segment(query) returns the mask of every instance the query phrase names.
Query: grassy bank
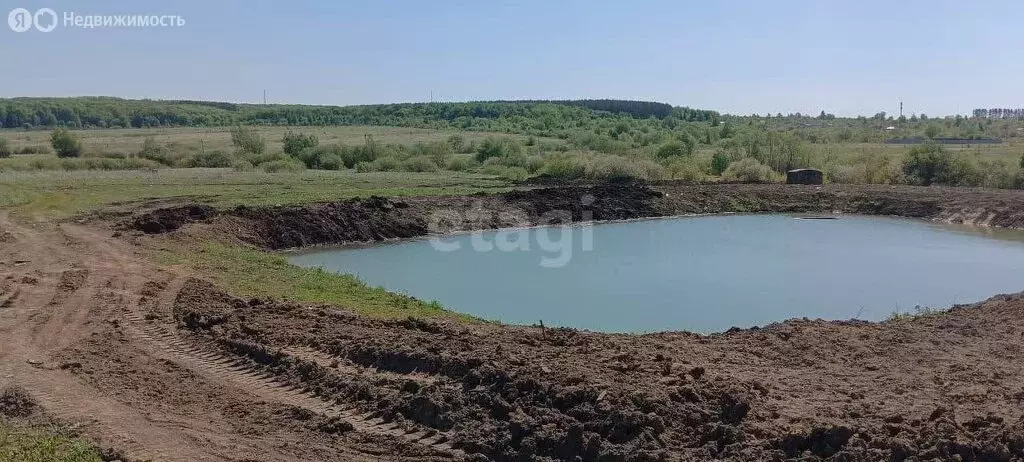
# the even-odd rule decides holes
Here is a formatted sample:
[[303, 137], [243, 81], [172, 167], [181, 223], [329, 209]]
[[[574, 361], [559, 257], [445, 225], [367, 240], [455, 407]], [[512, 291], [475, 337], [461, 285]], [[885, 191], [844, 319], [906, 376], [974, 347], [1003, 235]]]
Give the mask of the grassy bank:
[[446, 310], [437, 302], [420, 300], [402, 294], [390, 292], [382, 288], [369, 286], [351, 275], [341, 275], [318, 269], [303, 268], [290, 264], [285, 257], [245, 247], [214, 242], [207, 242], [193, 246], [180, 245], [154, 252], [155, 259], [160, 263], [185, 266], [196, 273], [213, 281], [233, 294], [242, 297], [264, 297], [301, 302], [330, 304], [367, 316], [394, 319], [403, 319], [411, 316], [421, 318], [448, 318], [468, 321], [476, 319], [470, 316]]

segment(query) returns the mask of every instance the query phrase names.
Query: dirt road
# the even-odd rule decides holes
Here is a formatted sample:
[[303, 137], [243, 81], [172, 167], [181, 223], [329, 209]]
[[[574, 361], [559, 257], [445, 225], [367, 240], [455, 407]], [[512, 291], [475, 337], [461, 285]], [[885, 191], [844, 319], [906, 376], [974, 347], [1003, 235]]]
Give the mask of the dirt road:
[[[162, 267], [143, 258], [129, 241], [91, 224], [18, 221], [0, 213], [0, 387], [22, 386], [52, 415], [80, 429], [86, 437], [133, 460], [582, 460], [586, 461], [737, 460], [1020, 460], [1024, 454], [1024, 299], [1019, 295], [1003, 296], [946, 313], [883, 323], [795, 321], [710, 336], [681, 333], [614, 335], [541, 328], [430, 322], [419, 320], [383, 321], [358, 317], [336, 307], [238, 299], [180, 269]], [[758, 187], [737, 187], [718, 194], [669, 187], [669, 202], [647, 203], [654, 195], [596, 198], [611, 218], [627, 218], [638, 206], [651, 213], [714, 209], [720, 204], [739, 204], [831, 210], [847, 206], [927, 212], [932, 219], [962, 208], [983, 219], [1012, 221], [1019, 217], [1020, 196], [995, 192], [969, 203], [976, 191], [957, 196], [916, 190], [889, 200], [873, 191], [808, 192], [802, 199]], [[255, 242], [374, 235], [386, 237], [407, 227], [349, 230], [342, 225], [354, 215], [388, 224], [421, 222], [389, 215], [399, 208], [422, 210], [423, 204], [398, 205], [377, 200], [376, 204], [351, 203], [318, 217], [338, 218], [288, 234], [285, 219], [265, 220], [243, 229], [237, 226], [254, 216], [198, 217], [204, 224], [179, 223], [174, 232], [205, 236], [230, 224]], [[499, 199], [536, 213], [572, 199], [557, 192], [530, 192]]]

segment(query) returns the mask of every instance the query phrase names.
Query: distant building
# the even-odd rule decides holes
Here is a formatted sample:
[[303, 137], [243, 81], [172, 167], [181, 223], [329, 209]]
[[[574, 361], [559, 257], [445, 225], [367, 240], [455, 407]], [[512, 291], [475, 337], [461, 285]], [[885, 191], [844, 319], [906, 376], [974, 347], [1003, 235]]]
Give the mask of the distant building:
[[787, 172], [787, 184], [819, 185], [823, 184], [823, 173], [821, 170], [807, 168], [803, 169], [795, 169]]

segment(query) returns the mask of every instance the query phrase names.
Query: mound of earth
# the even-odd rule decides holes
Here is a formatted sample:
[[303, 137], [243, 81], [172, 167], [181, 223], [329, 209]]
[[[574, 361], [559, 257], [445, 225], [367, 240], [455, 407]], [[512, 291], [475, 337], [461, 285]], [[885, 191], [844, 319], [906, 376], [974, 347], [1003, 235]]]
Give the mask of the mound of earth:
[[1024, 330], [1024, 295], [998, 296], [980, 304], [956, 307], [951, 312], [882, 323], [793, 320], [764, 327], [708, 336], [685, 333], [618, 335], [559, 329], [437, 322], [417, 319], [379, 320], [356, 316], [338, 308], [264, 300], [239, 300], [200, 280], [191, 279], [181, 288], [173, 307], [174, 318], [193, 341], [245, 361], [278, 378], [335, 402], [350, 404], [393, 421], [443, 432], [454, 447], [474, 457], [502, 461], [546, 461], [783, 460], [1020, 460], [1024, 455], [1024, 364], [1020, 360]]
[[240, 207], [219, 211], [204, 204], [158, 208], [128, 220], [123, 227], [151, 234], [174, 232], [192, 223], [204, 224], [197, 237], [230, 237], [267, 249], [295, 248], [314, 245], [371, 242], [423, 236], [430, 234], [587, 221], [605, 221], [696, 214], [741, 213], [844, 213], [898, 216], [993, 227], [1024, 228], [1024, 191], [902, 186], [852, 186], [840, 185], [816, 186], [728, 184], [716, 185], [694, 185], [679, 183], [646, 184], [634, 182], [614, 182], [605, 184], [564, 186], [517, 190], [505, 193], [462, 196], [405, 198], [398, 200], [379, 197], [357, 198], [339, 202], [277, 207]]

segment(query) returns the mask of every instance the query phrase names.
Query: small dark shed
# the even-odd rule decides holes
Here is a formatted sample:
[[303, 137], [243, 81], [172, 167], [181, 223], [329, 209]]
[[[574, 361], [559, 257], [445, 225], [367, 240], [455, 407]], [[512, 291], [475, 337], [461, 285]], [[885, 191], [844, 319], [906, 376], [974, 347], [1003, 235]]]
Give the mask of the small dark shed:
[[823, 174], [821, 170], [806, 168], [804, 169], [795, 169], [787, 172], [787, 184], [823, 185]]

